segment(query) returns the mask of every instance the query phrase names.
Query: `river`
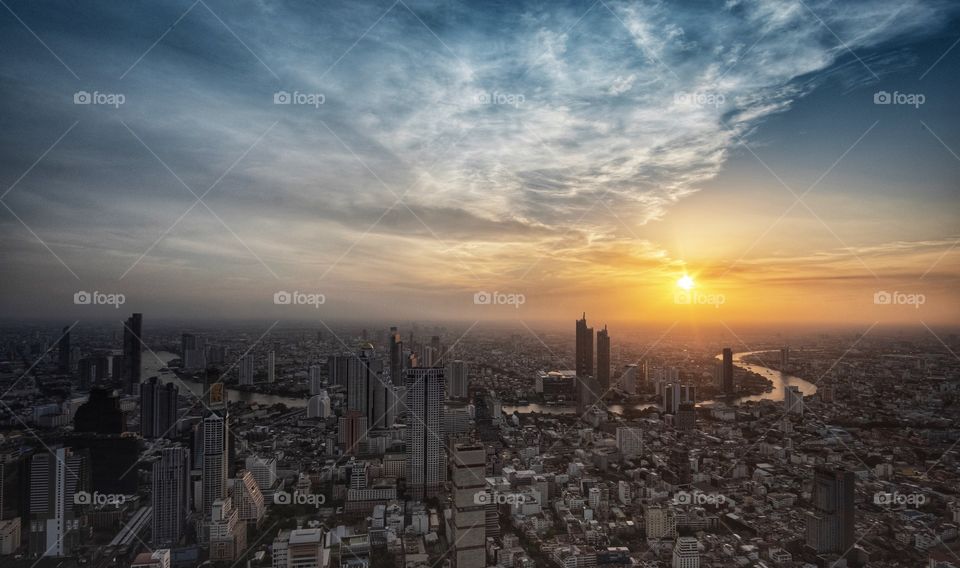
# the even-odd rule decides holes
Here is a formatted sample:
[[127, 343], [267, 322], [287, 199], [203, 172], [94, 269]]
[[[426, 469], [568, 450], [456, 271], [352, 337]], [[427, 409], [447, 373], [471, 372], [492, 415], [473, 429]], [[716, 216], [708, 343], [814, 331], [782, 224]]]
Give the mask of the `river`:
[[[773, 382], [773, 390], [756, 395], [741, 397], [735, 400], [733, 404], [739, 404], [744, 402], [765, 400], [782, 401], [784, 397], [784, 385], [796, 385], [805, 396], [816, 394], [817, 387], [804, 379], [762, 366], [742, 362], [743, 357], [760, 353], [767, 353], [773, 351], [760, 350], [755, 351], [735, 353], [733, 357], [733, 365], [757, 374]], [[203, 393], [203, 384], [195, 381], [181, 380], [171, 371], [161, 372], [160, 368], [179, 356], [173, 353], [161, 351], [155, 356], [146, 352], [143, 357], [142, 377], [147, 378], [157, 375], [165, 383], [173, 382], [182, 388], [185, 384], [197, 397]], [[304, 408], [307, 404], [307, 399], [234, 390], [227, 387], [228, 400], [234, 402], [241, 401], [249, 404], [270, 405], [281, 403], [291, 408]], [[508, 414], [515, 412], [525, 413], [560, 414], [575, 414], [576, 406], [550, 406], [533, 403], [521, 406], [505, 405], [501, 408]], [[622, 414], [626, 407], [619, 404], [608, 405], [609, 412]], [[656, 404], [643, 403], [630, 406], [635, 410], [643, 410], [649, 408], [657, 408]], [[714, 400], [704, 400], [697, 404], [710, 404]]]
[[[144, 353], [142, 359], [142, 378], [147, 379], [153, 376], [158, 376], [163, 383], [173, 383], [182, 389], [185, 385], [195, 396], [202, 396], [205, 385], [196, 381], [179, 379], [173, 371], [160, 371], [169, 361], [180, 357], [176, 354], [164, 351], [156, 352], [156, 357], [148, 351]], [[226, 391], [229, 402], [236, 402], [241, 401], [249, 404], [272, 405], [280, 403], [292, 408], [304, 408], [307, 404], [307, 399], [234, 390], [228, 387]]]
[[[784, 400], [784, 385], [797, 385], [803, 394], [807, 396], [815, 394], [817, 389], [815, 385], [801, 378], [762, 366], [742, 362], [743, 357], [760, 353], [766, 353], [772, 351], [760, 350], [756, 351], [734, 353], [733, 362], [735, 366], [755, 373], [771, 381], [773, 385], [773, 390], [756, 395], [746, 396], [735, 399], [732, 404], [738, 405], [745, 402], [766, 400], [779, 401]], [[534, 403], [526, 405], [514, 406], [503, 405], [503, 410], [508, 414], [515, 412], [523, 413], [562, 414], [573, 414], [577, 411], [575, 406], [549, 406]], [[607, 407], [609, 411], [618, 414], [624, 413], [625, 405], [614, 404]], [[643, 410], [649, 408], [658, 408], [657, 404], [644, 403], [631, 406], [634, 410]], [[708, 405], [716, 400], [698, 401], [698, 405]]]

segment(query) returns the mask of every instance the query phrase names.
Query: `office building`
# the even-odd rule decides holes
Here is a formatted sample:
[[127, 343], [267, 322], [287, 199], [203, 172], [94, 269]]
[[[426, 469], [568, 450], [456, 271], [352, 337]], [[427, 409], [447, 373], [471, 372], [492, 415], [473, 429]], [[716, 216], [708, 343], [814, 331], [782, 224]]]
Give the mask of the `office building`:
[[408, 492], [414, 500], [436, 496], [446, 477], [446, 471], [444, 455], [443, 424], [445, 383], [444, 368], [417, 368], [406, 370], [407, 422], [407, 440], [408, 470], [406, 480]]
[[86, 518], [79, 495], [91, 493], [88, 453], [67, 448], [56, 448], [49, 452], [43, 452], [33, 455], [30, 461], [29, 486], [29, 508], [30, 514], [28, 543], [30, 555], [49, 557], [62, 557], [71, 555], [75, 548], [86, 543]]
[[176, 546], [183, 536], [190, 504], [189, 491], [190, 456], [188, 448], [176, 446], [164, 448], [160, 451], [160, 458], [152, 464], [151, 484], [152, 514], [152, 542], [155, 547], [164, 546]]
[[181, 336], [181, 368], [188, 371], [193, 371], [205, 369], [207, 365], [206, 356], [206, 347], [205, 338], [193, 334], [185, 333]]
[[348, 410], [345, 415], [340, 417], [338, 423], [338, 442], [342, 445], [345, 454], [354, 454], [362, 451], [369, 430], [367, 417], [357, 410]]
[[636, 364], [629, 364], [623, 367], [620, 379], [620, 388], [626, 395], [633, 395], [637, 394], [637, 382], [639, 374], [639, 366]]
[[251, 472], [261, 491], [267, 490], [273, 487], [277, 480], [277, 462], [276, 458], [264, 458], [257, 456], [250, 456], [245, 459], [245, 469]]
[[307, 407], [307, 418], [317, 418], [324, 419], [329, 417], [332, 415], [331, 404], [331, 400], [326, 391], [321, 390], [319, 394], [313, 396], [309, 399]]
[[247, 523], [249, 529], [259, 527], [265, 515], [266, 508], [264, 497], [252, 472], [244, 470], [238, 473], [233, 482], [232, 500], [238, 512], [239, 520]]
[[281, 530], [273, 541], [272, 552], [272, 568], [323, 568], [327, 565], [324, 560], [323, 531], [319, 528], [310, 528], [306, 529]]
[[797, 385], [784, 385], [784, 412], [790, 414], [803, 415], [804, 407], [803, 393], [802, 393]]
[[233, 500], [229, 497], [216, 499], [212, 504], [209, 512], [210, 521], [207, 527], [209, 538], [209, 558], [213, 561], [232, 561], [240, 558], [246, 548], [246, 524], [240, 520], [238, 511], [233, 504]]
[[140, 432], [142, 437], [150, 439], [161, 437], [173, 438], [176, 434], [175, 428], [178, 417], [178, 388], [174, 383], [161, 383], [157, 377], [151, 377], [147, 382], [142, 384], [140, 388]]
[[318, 365], [311, 365], [308, 370], [309, 390], [310, 395], [312, 396], [320, 394], [325, 388], [320, 366]]
[[275, 357], [275, 350], [271, 349], [268, 353], [267, 366], [267, 383], [274, 383], [276, 379]]
[[238, 363], [238, 384], [243, 385], [254, 385], [254, 356], [250, 353], [247, 354], [243, 355]]
[[681, 536], [676, 539], [673, 553], [672, 568], [700, 568], [700, 558], [697, 538], [688, 536]]
[[625, 459], [632, 459], [640, 456], [642, 448], [642, 433], [639, 428], [631, 427], [618, 427], [616, 431], [616, 441], [617, 447]]
[[390, 379], [396, 384], [402, 376], [403, 366], [403, 345], [396, 327], [391, 327], [389, 335], [389, 351]]
[[454, 506], [450, 523], [450, 538], [454, 545], [454, 568], [484, 568], [486, 564], [486, 500], [477, 497], [486, 491], [485, 471], [486, 467], [486, 451], [483, 445], [469, 444], [459, 444], [454, 447], [450, 467], [453, 492]]
[[603, 329], [597, 332], [596, 337], [596, 377], [601, 397], [612, 388], [610, 381], [610, 339], [606, 325]]
[[134, 394], [141, 381], [142, 353], [142, 323], [143, 319], [141, 313], [134, 313], [125, 321], [123, 335], [123, 389], [125, 394]]
[[595, 381], [593, 365], [593, 329], [588, 327], [584, 312], [582, 319], [576, 321], [575, 368], [578, 382], [577, 393], [577, 413], [581, 416], [594, 406], [600, 393]]
[[807, 513], [806, 536], [807, 546], [817, 553], [829, 553], [846, 554], [854, 546], [855, 514], [855, 474], [851, 471], [820, 466], [815, 469], [812, 496], [813, 510]]
[[468, 371], [467, 362], [460, 360], [455, 360], [448, 363], [447, 370], [448, 397], [452, 399], [466, 399], [468, 396], [469, 385], [468, 384]]
[[722, 353], [721, 384], [722, 392], [729, 395], [734, 393], [733, 364], [733, 356], [731, 348], [723, 348]]

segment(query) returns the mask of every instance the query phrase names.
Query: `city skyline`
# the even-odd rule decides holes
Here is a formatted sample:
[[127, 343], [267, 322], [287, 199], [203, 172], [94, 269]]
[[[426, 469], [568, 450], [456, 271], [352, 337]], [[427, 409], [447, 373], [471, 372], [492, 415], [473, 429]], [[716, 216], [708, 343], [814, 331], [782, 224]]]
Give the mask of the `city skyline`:
[[[573, 303], [591, 313], [642, 312], [645, 321], [697, 320], [757, 324], [774, 312], [783, 325], [873, 323], [941, 325], [958, 321], [956, 172], [960, 127], [951, 106], [959, 69], [950, 29], [958, 8], [949, 2], [871, 2], [849, 4], [733, 2], [716, 9], [624, 3], [507, 4], [363, 3], [351, 6], [194, 4], [130, 7], [98, 5], [88, 13], [14, 1], [0, 20], [5, 53], [0, 101], [14, 112], [0, 137], [4, 213], [0, 233], [10, 274], [0, 288], [4, 315], [13, 318], [109, 318], [113, 306], [76, 305], [77, 292], [123, 294], [128, 310], [197, 319], [296, 319], [415, 318], [428, 305], [433, 319], [564, 321], [556, 306]], [[273, 295], [285, 291], [324, 296], [324, 304], [276, 305]], [[523, 304], [475, 303], [476, 293], [523, 295]], [[692, 279], [690, 302], [677, 301], [683, 278]], [[897, 305], [895, 293], [923, 297], [925, 303]], [[875, 303], [886, 292], [894, 301]]]

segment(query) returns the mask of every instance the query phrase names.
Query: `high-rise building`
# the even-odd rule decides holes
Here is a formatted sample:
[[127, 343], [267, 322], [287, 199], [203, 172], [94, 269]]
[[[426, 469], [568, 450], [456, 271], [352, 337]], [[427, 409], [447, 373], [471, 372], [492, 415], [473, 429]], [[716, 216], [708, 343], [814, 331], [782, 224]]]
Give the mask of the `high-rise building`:
[[630, 459], [639, 457], [642, 449], [642, 433], [639, 428], [631, 427], [618, 427], [616, 431], [616, 441], [617, 447], [625, 459]]
[[803, 394], [798, 386], [794, 385], [784, 385], [784, 411], [789, 414], [793, 414], [802, 415], [804, 410]]
[[635, 395], [637, 392], [637, 381], [639, 374], [639, 366], [636, 364], [629, 364], [624, 367], [620, 379], [620, 387], [626, 395]]
[[275, 371], [276, 373], [275, 364], [275, 350], [271, 349], [268, 353], [267, 368], [267, 383], [274, 383], [276, 378]]
[[311, 396], [320, 394], [325, 388], [320, 366], [318, 365], [311, 365], [308, 370], [309, 390]]
[[176, 546], [184, 534], [186, 520], [189, 510], [189, 488], [190, 454], [188, 448], [178, 446], [163, 448], [160, 453], [160, 459], [154, 462], [152, 466], [151, 492], [152, 504], [152, 541], [155, 546]]
[[202, 470], [201, 510], [205, 515], [209, 515], [215, 502], [225, 498], [227, 493], [227, 477], [228, 465], [227, 461], [228, 447], [227, 416], [216, 413], [210, 413], [202, 420], [202, 441], [203, 445]]
[[454, 542], [454, 568], [484, 568], [486, 564], [485, 543], [486, 507], [487, 499], [482, 498], [486, 488], [485, 472], [486, 468], [486, 451], [484, 446], [475, 444], [457, 444], [454, 448], [450, 466], [453, 489], [454, 508], [450, 524], [451, 541]]
[[357, 410], [348, 410], [345, 414], [339, 418], [339, 425], [338, 429], [339, 443], [344, 447], [344, 453], [351, 454], [357, 453], [362, 449], [362, 445], [366, 440], [369, 429], [367, 417]]
[[238, 383], [241, 385], [254, 385], [254, 357], [250, 352], [242, 356], [238, 364]]
[[669, 383], [663, 386], [663, 409], [665, 413], [675, 415], [678, 411], [681, 400], [681, 385], [677, 383]]
[[89, 497], [91, 488], [89, 469], [89, 458], [86, 452], [75, 451], [70, 448], [56, 448], [49, 452], [42, 452], [32, 456], [30, 463], [29, 507], [30, 515], [29, 552], [36, 556], [61, 557], [70, 555], [75, 548], [85, 542], [86, 517], [81, 510], [85, 500], [82, 495]]
[[734, 393], [733, 366], [733, 356], [731, 348], [723, 348], [722, 353], [721, 383], [722, 387], [722, 392], [729, 395]]
[[582, 319], [576, 321], [575, 369], [577, 378], [577, 413], [581, 416], [594, 406], [600, 393], [595, 380], [593, 365], [593, 329], [588, 327], [584, 313]]
[[389, 335], [390, 377], [395, 384], [399, 381], [403, 370], [403, 345], [400, 336], [396, 327], [391, 327]]
[[338, 386], [346, 388], [347, 384], [347, 379], [349, 368], [349, 362], [352, 355], [350, 353], [341, 355], [329, 355], [327, 359], [328, 383], [329, 386]]
[[414, 499], [436, 496], [446, 476], [443, 433], [443, 404], [445, 389], [444, 368], [417, 368], [406, 370], [407, 422], [407, 441], [408, 469], [406, 481], [409, 494]]
[[181, 367], [185, 370], [191, 371], [203, 369], [207, 367], [206, 354], [206, 347], [205, 338], [193, 334], [185, 333], [181, 335]]
[[449, 393], [449, 398], [456, 399], [467, 399], [469, 387], [468, 380], [468, 371], [467, 362], [460, 360], [453, 360], [448, 365], [448, 374], [447, 381]]
[[813, 510], [807, 513], [806, 536], [806, 544], [817, 553], [832, 553], [845, 554], [854, 546], [855, 514], [855, 474], [851, 471], [820, 466], [815, 469], [812, 493]]
[[695, 537], [685, 536], [681, 536], [676, 539], [673, 553], [672, 568], [700, 568], [700, 556], [698, 548], [698, 541]]
[[152, 377], [141, 385], [140, 400], [140, 428], [141, 436], [145, 438], [172, 437], [176, 436], [175, 427], [178, 417], [178, 388], [174, 383], [160, 383], [157, 377]]
[[601, 396], [611, 389], [610, 378], [610, 339], [606, 325], [603, 329], [597, 332], [596, 337], [596, 377]]
[[241, 471], [233, 481], [233, 488], [232, 497], [240, 520], [247, 523], [248, 527], [259, 527], [264, 517], [266, 509], [264, 497], [254, 476], [251, 471]]
[[102, 381], [108, 377], [110, 372], [110, 361], [108, 356], [104, 354], [96, 354], [80, 359], [78, 364], [80, 380], [80, 388], [85, 390]]
[[321, 390], [319, 394], [313, 396], [309, 399], [307, 407], [307, 418], [319, 418], [324, 419], [330, 417], [332, 413], [331, 408], [331, 400], [326, 391]]
[[142, 341], [142, 313], [135, 313], [126, 320], [124, 325], [123, 342], [123, 362], [124, 366], [123, 389], [126, 394], [134, 394], [141, 381]]
[[683, 402], [679, 404], [675, 417], [675, 426], [677, 430], [684, 431], [691, 431], [695, 429], [696, 425], [696, 418], [695, 405], [690, 402]]
[[70, 358], [71, 360], [70, 333], [70, 327], [68, 326], [63, 327], [61, 336], [58, 341], [58, 371], [65, 374], [71, 372]]
[[787, 372], [789, 365], [789, 356], [790, 352], [789, 347], [785, 346], [786, 347], [781, 348], [779, 353], [780, 359], [780, 372]]
[[276, 470], [277, 466], [277, 462], [276, 458], [263, 458], [255, 455], [245, 458], [245, 469], [251, 472], [261, 490], [266, 490], [272, 488], [275, 484], [277, 480], [277, 475]]
[[207, 527], [209, 538], [209, 558], [213, 561], [230, 561], [240, 558], [246, 547], [246, 524], [239, 519], [239, 511], [235, 508], [231, 496], [215, 500], [207, 512], [210, 516], [210, 521]]

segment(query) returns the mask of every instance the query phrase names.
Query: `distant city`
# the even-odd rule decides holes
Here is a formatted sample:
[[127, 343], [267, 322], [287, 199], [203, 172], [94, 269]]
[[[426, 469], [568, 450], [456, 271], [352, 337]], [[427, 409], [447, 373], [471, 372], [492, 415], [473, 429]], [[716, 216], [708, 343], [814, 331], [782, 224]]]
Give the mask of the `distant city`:
[[953, 553], [960, 521], [960, 478], [957, 338], [874, 333], [822, 333], [745, 345], [698, 338], [671, 330], [628, 341], [606, 326], [595, 331], [584, 313], [563, 333], [413, 323], [403, 326], [315, 328], [272, 325], [181, 330], [150, 324], [149, 314], [136, 313], [116, 325], [16, 326], [0, 329], [2, 406], [0, 555], [4, 566], [270, 566], [275, 568], [389, 566], [523, 567], [546, 566], [918, 566]]

